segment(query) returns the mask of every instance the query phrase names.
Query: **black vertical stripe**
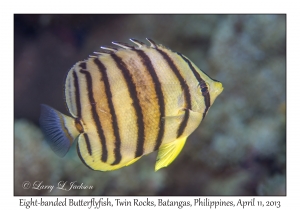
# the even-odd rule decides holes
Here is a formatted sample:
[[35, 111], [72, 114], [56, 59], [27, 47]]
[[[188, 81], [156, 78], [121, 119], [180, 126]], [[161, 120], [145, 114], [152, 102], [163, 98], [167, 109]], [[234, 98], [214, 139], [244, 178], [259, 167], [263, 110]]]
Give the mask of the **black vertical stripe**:
[[76, 101], [75, 103], [71, 103], [73, 102], [71, 101], [68, 103], [67, 98], [66, 86], [68, 83], [68, 96], [70, 101], [71, 99], [72, 99], [74, 91], [70, 88], [73, 86], [71, 85], [72, 83], [71, 79], [73, 79], [71, 73], [70, 75], [68, 74], [66, 78], [65, 85], [65, 90], [64, 88], [65, 93], [64, 100], [65, 98], [65, 103], [68, 110], [68, 112], [72, 114], [72, 116], [75, 115], [77, 116], [77, 113], [73, 113], [74, 109], [74, 107], [72, 106], [76, 105]]
[[83, 62], [79, 64], [79, 68], [80, 67], [85, 70], [86, 70], [86, 62]]
[[203, 92], [202, 94], [204, 95], [205, 102], [205, 106], [206, 106], [205, 110], [203, 114], [203, 119], [204, 119], [209, 108], [211, 106], [210, 101], [210, 95], [208, 91], [207, 92], [205, 96]]
[[99, 137], [102, 148], [102, 154], [101, 158], [102, 162], [106, 162], [107, 160], [108, 150], [107, 152], [106, 142], [103, 130], [98, 114], [96, 110], [96, 103], [94, 99], [93, 92], [92, 78], [89, 72], [81, 69], [80, 72], [86, 76], [87, 89], [89, 101], [90, 101], [91, 107], [92, 116], [97, 128], [97, 132]]
[[187, 123], [189, 118], [189, 114], [186, 114], [191, 107], [191, 96], [188, 85], [187, 85], [185, 80], [180, 73], [179, 69], [176, 66], [171, 58], [163, 51], [157, 48], [155, 48], [163, 57], [167, 62], [170, 67], [175, 74], [178, 79], [180, 83], [181, 88], [184, 92], [185, 104], [187, 111], [186, 109], [185, 115], [182, 122], [181, 122], [179, 127], [177, 131], [177, 138], [179, 138], [183, 133], [187, 125]]
[[84, 135], [84, 136], [87, 147], [87, 149], [90, 155], [92, 155], [92, 153], [90, 141], [88, 136], [85, 132]]
[[143, 146], [145, 141], [145, 132], [143, 116], [142, 110], [138, 97], [137, 91], [132, 77], [126, 65], [122, 60], [121, 58], [114, 54], [111, 54], [111, 56], [122, 73], [127, 85], [128, 90], [131, 98], [133, 102], [133, 106], [136, 113], [137, 120], [136, 125], [138, 129], [137, 146], [135, 154], [135, 157], [138, 157], [144, 154], [144, 148]]
[[86, 166], [92, 170], [95, 170], [88, 165], [86, 163], [82, 157], [81, 154], [79, 147], [79, 143], [77, 143], [77, 153], [80, 159]]
[[80, 97], [80, 93], [79, 86], [78, 77], [75, 71], [73, 71], [74, 84], [75, 92], [75, 98], [77, 113], [76, 113], [78, 118], [81, 118], [81, 108]]
[[94, 62], [97, 66], [102, 76], [102, 79], [104, 83], [105, 88], [105, 92], [107, 100], [108, 100], [108, 104], [111, 116], [112, 116], [112, 122], [113, 130], [115, 138], [115, 145], [114, 149], [115, 161], [111, 164], [114, 165], [119, 164], [122, 158], [120, 148], [121, 150], [121, 140], [119, 130], [116, 113], [114, 108], [112, 98], [112, 94], [107, 74], [107, 70], [106, 68], [101, 61], [97, 58], [96, 59], [95, 57]]
[[202, 91], [202, 94], [204, 98], [205, 104], [205, 110], [203, 114], [203, 119], [204, 119], [208, 110], [211, 105], [210, 100], [210, 95], [208, 91], [207, 91], [207, 87], [206, 82], [202, 79], [200, 75], [196, 70], [188, 59], [184, 57], [181, 53], [177, 53], [178, 55], [182, 57], [182, 58], [189, 66], [200, 85], [202, 86], [201, 89], [205, 89], [206, 91]]
[[165, 117], [165, 108], [164, 95], [162, 89], [161, 84], [154, 68], [152, 63], [150, 59], [145, 53], [144, 51], [140, 50], [132, 50], [136, 52], [141, 59], [144, 66], [145, 66], [149, 73], [152, 78], [154, 85], [156, 95], [158, 99], [159, 113], [160, 111], [159, 120], [159, 130], [157, 136], [155, 145], [154, 150], [157, 150], [160, 146], [162, 142], [163, 137], [165, 130], [164, 122], [161, 117]]
[[184, 130], [187, 125], [187, 124], [189, 117], [189, 111], [190, 110], [186, 109], [184, 111], [184, 116], [182, 122], [179, 127], [177, 134], [177, 138], [181, 136], [180, 135], [184, 132]]

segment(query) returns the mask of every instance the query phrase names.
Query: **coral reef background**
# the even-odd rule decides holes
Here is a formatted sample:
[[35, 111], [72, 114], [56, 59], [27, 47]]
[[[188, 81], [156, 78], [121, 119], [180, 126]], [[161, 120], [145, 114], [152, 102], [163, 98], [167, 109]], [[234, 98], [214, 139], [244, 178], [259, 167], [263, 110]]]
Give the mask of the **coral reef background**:
[[[286, 15], [48, 15], [14, 15], [14, 195], [21, 195], [286, 195]], [[45, 103], [66, 114], [67, 110], [64, 103], [63, 89], [65, 76], [70, 68], [78, 61], [86, 58], [95, 51], [99, 51], [101, 46], [110, 45], [111, 41], [129, 42], [128, 38], [134, 38], [146, 43], [146, 37], [151, 39], [187, 56], [201, 69], [213, 78], [223, 82], [224, 90], [214, 103], [205, 119], [198, 128], [188, 139], [181, 153], [169, 167], [154, 172], [156, 152], [142, 158], [134, 164], [116, 171], [108, 172], [92, 171], [82, 164], [73, 146], [68, 154], [62, 159], [56, 156], [46, 144], [38, 123], [41, 103]], [[39, 181], [44, 185], [52, 185], [57, 186], [60, 181], [82, 183], [87, 186], [93, 186], [93, 189], [77, 190], [61, 190], [56, 188], [51, 191], [47, 190], [25, 189], [21, 186], [24, 181], [34, 182]]]

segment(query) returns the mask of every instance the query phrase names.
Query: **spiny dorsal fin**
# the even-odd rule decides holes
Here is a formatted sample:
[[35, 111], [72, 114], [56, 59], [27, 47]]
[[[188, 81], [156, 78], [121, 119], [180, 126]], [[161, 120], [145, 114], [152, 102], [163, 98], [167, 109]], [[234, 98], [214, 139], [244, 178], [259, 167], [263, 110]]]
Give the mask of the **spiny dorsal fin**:
[[125, 49], [134, 49], [134, 47], [129, 45], [126, 43], [118, 42], [115, 41], [111, 43]]
[[[119, 49], [111, 47], [103, 46], [101, 46], [101, 48], [103, 51], [98, 52], [94, 52], [95, 55], [91, 55], [88, 57], [95, 58], [100, 55], [105, 55], [112, 54], [116, 53]], [[129, 44], [116, 41], [113, 41], [112, 44], [116, 45], [124, 49], [135, 49], [135, 47], [130, 45]], [[144, 43], [135, 39], [128, 39], [135, 44], [140, 48], [145, 47], [147, 47], [148, 46]], [[151, 48], [157, 48], [158, 46], [152, 39], [146, 38], [149, 43]]]
[[154, 48], [158, 48], [157, 47], [156, 43], [152, 40], [148, 38], [146, 38], [149, 43], [150, 41], [151, 46], [150, 44], [150, 47]]
[[114, 52], [114, 53], [118, 51], [118, 49], [110, 47], [102, 46], [99, 48], [106, 50]]
[[135, 39], [129, 39], [130, 41], [137, 45], [139, 46], [137, 47], [141, 47], [139, 48], [144, 47], [146, 46], [146, 44]]
[[106, 52], [102, 51], [100, 52], [92, 52], [96, 55], [105, 55], [112, 54], [110, 52]]

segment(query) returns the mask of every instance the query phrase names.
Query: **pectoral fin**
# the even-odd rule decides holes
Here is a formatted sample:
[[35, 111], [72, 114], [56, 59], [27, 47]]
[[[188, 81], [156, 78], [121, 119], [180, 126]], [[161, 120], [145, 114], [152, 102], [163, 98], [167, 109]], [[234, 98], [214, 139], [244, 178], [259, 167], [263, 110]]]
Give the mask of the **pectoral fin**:
[[167, 166], [174, 161], [174, 160], [178, 155], [181, 151], [186, 141], [187, 137], [185, 137], [163, 145], [159, 148], [156, 164], [155, 167], [155, 171]]

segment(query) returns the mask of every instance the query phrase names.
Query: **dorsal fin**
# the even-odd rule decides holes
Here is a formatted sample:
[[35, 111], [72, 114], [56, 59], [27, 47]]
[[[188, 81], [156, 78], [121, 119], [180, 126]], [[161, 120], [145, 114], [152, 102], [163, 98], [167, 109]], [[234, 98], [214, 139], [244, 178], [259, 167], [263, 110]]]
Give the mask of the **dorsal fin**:
[[150, 41], [151, 46], [150, 44], [150, 47], [154, 48], [158, 48], [157, 47], [156, 43], [152, 40], [148, 38], [146, 38], [149, 43]]
[[103, 51], [99, 52], [93, 52], [94, 54], [99, 55], [106, 55], [111, 54], [111, 52]]
[[100, 48], [108, 51], [117, 52], [118, 50], [118, 49], [110, 47], [102, 46]]
[[137, 45], [139, 46], [137, 47], [141, 47], [140, 48], [144, 46], [146, 46], [146, 44], [135, 39], [130, 39], [130, 41]]
[[[94, 52], [95, 55], [91, 55], [88, 57], [94, 58], [98, 56], [99, 55], [104, 55], [113, 54], [117, 52], [119, 50], [116, 48], [105, 46], [101, 46], [102, 51], [98, 52]], [[135, 49], [135, 47], [130, 45], [126, 43], [115, 41], [113, 41], [112, 44], [116, 45], [124, 49]], [[128, 39], [135, 44], [140, 48], [145, 47], [149, 47], [144, 43], [135, 39]], [[146, 38], [149, 43], [151, 48], [157, 48], [158, 46], [152, 39], [148, 38]]]
[[133, 49], [134, 47], [127, 44], [128, 43], [116, 42], [115, 41], [111, 43], [114, 44], [122, 48], [127, 49]]

